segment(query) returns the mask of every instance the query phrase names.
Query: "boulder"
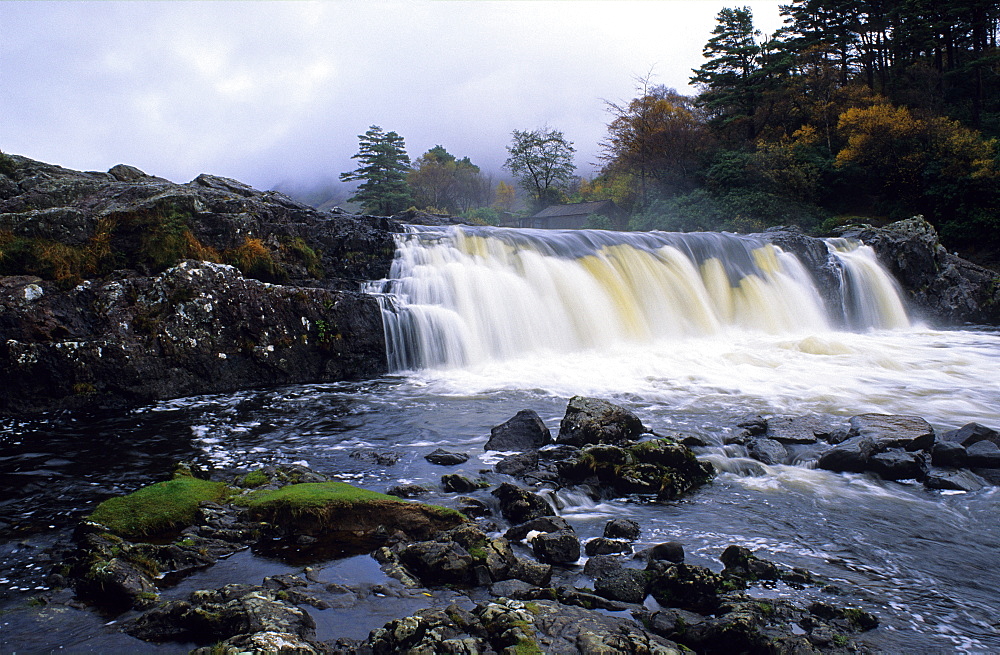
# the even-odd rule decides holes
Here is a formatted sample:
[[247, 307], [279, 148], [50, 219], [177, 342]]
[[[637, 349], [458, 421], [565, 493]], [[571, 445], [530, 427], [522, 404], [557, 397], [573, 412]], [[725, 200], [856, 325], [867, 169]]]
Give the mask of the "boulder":
[[490, 437], [484, 447], [485, 451], [511, 451], [530, 452], [552, 443], [551, 433], [537, 413], [532, 410], [521, 410], [515, 416], [503, 423], [492, 428]]
[[650, 576], [646, 571], [628, 568], [621, 568], [597, 579], [594, 586], [595, 593], [609, 599], [629, 603], [642, 603], [647, 594]]
[[552, 515], [550, 516], [544, 516], [532, 519], [512, 527], [505, 532], [504, 537], [511, 541], [520, 541], [526, 538], [532, 532], [556, 532], [562, 530], [573, 530], [572, 526], [562, 517]]
[[779, 441], [769, 438], [752, 438], [747, 445], [747, 450], [750, 457], [768, 465], [783, 464], [788, 455], [787, 449]]
[[766, 421], [766, 431], [765, 436], [769, 439], [784, 444], [812, 444], [818, 440], [817, 432], [825, 434], [829, 431], [818, 420], [808, 417], [772, 417]]
[[557, 532], [541, 533], [530, 540], [534, 555], [543, 563], [556, 564], [575, 564], [579, 559], [581, 554], [580, 541], [573, 531], [561, 530]]
[[948, 467], [962, 467], [966, 466], [967, 460], [967, 455], [965, 447], [958, 442], [954, 441], [946, 440], [943, 436], [941, 440], [936, 441], [931, 451], [932, 462], [935, 466]]
[[578, 446], [593, 444], [617, 444], [628, 443], [639, 438], [645, 429], [639, 418], [629, 410], [601, 399], [574, 396], [569, 402], [564, 416], [561, 422], [557, 443]]
[[759, 558], [747, 548], [736, 545], [729, 545], [719, 557], [725, 567], [723, 574], [730, 577], [741, 578], [748, 581], [761, 580], [777, 580], [781, 577], [781, 573], [777, 565], [767, 560]]
[[509, 483], [503, 483], [490, 493], [499, 500], [501, 513], [507, 520], [514, 524], [523, 523], [532, 519], [547, 516], [555, 516], [555, 512], [549, 503], [540, 496]]
[[616, 554], [620, 553], [624, 554], [628, 554], [632, 553], [632, 547], [629, 541], [618, 539], [614, 539], [603, 537], [597, 537], [587, 541], [585, 545], [585, 551], [588, 556], [599, 555]]
[[928, 468], [927, 457], [922, 453], [907, 452], [900, 449], [891, 449], [884, 452], [876, 454], [870, 457], [868, 463], [868, 469], [886, 480], [899, 480], [908, 479], [923, 480], [926, 476]]
[[439, 448], [423, 457], [432, 464], [447, 466], [461, 464], [469, 460], [469, 455], [465, 453], [450, 452]]
[[515, 477], [522, 477], [527, 473], [538, 470], [539, 459], [539, 455], [536, 451], [513, 454], [502, 459], [495, 465], [494, 470], [498, 473], [508, 475]]
[[443, 489], [447, 492], [458, 493], [467, 493], [478, 489], [487, 487], [489, 483], [473, 480], [460, 474], [444, 474], [441, 479]]
[[973, 443], [966, 448], [967, 456], [967, 465], [972, 468], [980, 468], [993, 469], [1000, 468], [1000, 447], [991, 441], [985, 440], [980, 440]]
[[638, 522], [631, 519], [619, 518], [610, 520], [604, 527], [603, 536], [612, 539], [623, 539], [633, 541], [639, 537], [641, 533], [641, 528]]
[[613, 555], [595, 555], [588, 558], [584, 566], [584, 574], [596, 579], [607, 575], [615, 571], [622, 569], [623, 565], [621, 557]]
[[930, 450], [935, 440], [934, 430], [924, 419], [914, 416], [871, 414], [863, 414], [850, 418], [850, 437], [864, 437], [870, 439], [874, 445], [874, 452], [882, 452], [891, 448], [904, 448], [909, 451]]
[[966, 447], [970, 446], [981, 441], [989, 441], [1000, 446], [1000, 433], [992, 429], [975, 422], [972, 422], [962, 426], [961, 428], [947, 432], [940, 438], [945, 441], [958, 443]]
[[935, 469], [930, 471], [924, 481], [924, 485], [929, 489], [942, 490], [952, 490], [970, 492], [977, 491], [986, 486], [986, 481], [968, 470], [942, 469]]
[[826, 451], [819, 457], [818, 468], [838, 472], [862, 472], [867, 469], [868, 459], [875, 450], [875, 444], [869, 437], [857, 436], [848, 439]]
[[658, 544], [639, 554], [645, 554], [647, 562], [661, 561], [675, 563], [682, 563], [685, 558], [684, 549], [682, 544], [675, 541], [671, 541]]
[[476, 569], [479, 564], [467, 550], [455, 542], [424, 541], [406, 545], [398, 554], [400, 562], [425, 584], [439, 585], [444, 584], [454, 584], [467, 585], [482, 582], [478, 577]]

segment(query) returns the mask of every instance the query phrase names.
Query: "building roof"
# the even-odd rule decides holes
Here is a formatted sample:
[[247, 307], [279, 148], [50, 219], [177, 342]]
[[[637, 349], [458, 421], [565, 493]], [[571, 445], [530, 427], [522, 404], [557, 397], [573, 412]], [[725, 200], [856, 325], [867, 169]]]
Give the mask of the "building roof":
[[605, 212], [614, 212], [616, 209], [613, 201], [609, 200], [587, 202], [555, 205], [546, 208], [534, 215], [532, 218], [539, 218], [565, 216], [588, 215]]

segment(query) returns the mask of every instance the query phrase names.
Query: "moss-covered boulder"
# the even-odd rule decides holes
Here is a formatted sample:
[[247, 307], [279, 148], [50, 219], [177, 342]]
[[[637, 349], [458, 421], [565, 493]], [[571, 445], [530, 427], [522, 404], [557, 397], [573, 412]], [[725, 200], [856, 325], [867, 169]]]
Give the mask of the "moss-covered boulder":
[[292, 484], [275, 489], [259, 489], [234, 499], [234, 503], [247, 508], [252, 519], [269, 524], [273, 536], [302, 543], [304, 537], [318, 545], [335, 546], [346, 552], [370, 552], [393, 536], [401, 536], [411, 540], [423, 540], [467, 521], [458, 511], [436, 506], [405, 501], [396, 497], [360, 488], [337, 481]]
[[618, 496], [633, 494], [655, 494], [659, 500], [674, 500], [714, 478], [714, 470], [709, 464], [699, 461], [688, 447], [669, 439], [663, 438], [622, 446], [602, 444], [585, 447], [576, 458], [562, 462], [558, 471], [564, 483], [573, 484], [595, 479], [604, 491]]

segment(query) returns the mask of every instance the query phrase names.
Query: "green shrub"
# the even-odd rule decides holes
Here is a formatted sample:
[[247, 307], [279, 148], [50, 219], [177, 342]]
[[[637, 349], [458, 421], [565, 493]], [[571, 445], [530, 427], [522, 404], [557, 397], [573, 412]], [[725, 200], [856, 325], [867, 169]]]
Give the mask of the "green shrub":
[[17, 169], [17, 164], [10, 156], [0, 151], [0, 173], [9, 177], [13, 176]]

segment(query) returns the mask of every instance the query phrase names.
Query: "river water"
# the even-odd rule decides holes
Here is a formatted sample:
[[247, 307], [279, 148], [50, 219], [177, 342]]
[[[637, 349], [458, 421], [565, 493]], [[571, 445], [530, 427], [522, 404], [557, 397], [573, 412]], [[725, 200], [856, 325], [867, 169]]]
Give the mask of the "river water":
[[[438, 487], [442, 473], [460, 472], [475, 478], [498, 459], [482, 449], [491, 428], [523, 409], [535, 409], [554, 433], [572, 395], [598, 396], [629, 407], [657, 433], [699, 436], [708, 445], [695, 450], [721, 470], [715, 481], [683, 500], [661, 504], [632, 499], [600, 502], [563, 490], [552, 498], [583, 539], [599, 535], [608, 518], [628, 516], [643, 525], [638, 547], [669, 540], [683, 542], [690, 562], [721, 569], [717, 557], [728, 544], [746, 545], [782, 565], [804, 567], [841, 588], [838, 604], [863, 606], [878, 616], [882, 626], [863, 637], [873, 648], [890, 652], [1000, 652], [998, 545], [1000, 496], [995, 486], [973, 493], [928, 491], [915, 482], [885, 482], [864, 474], [836, 474], [801, 465], [763, 466], [723, 441], [742, 415], [813, 416], [840, 427], [854, 414], [876, 412], [924, 416], [939, 432], [973, 421], [1000, 429], [1000, 333], [990, 329], [936, 330], [910, 322], [883, 272], [870, 273], [871, 258], [855, 244], [830, 243], [831, 257], [862, 259], [863, 272], [843, 264], [844, 301], [828, 308], [791, 255], [757, 242], [711, 236], [689, 244], [675, 236], [644, 235], [642, 244], [590, 233], [591, 244], [515, 232], [498, 241], [491, 233], [422, 230], [401, 239], [393, 283], [373, 285], [384, 293], [394, 374], [366, 382], [300, 386], [167, 401], [125, 413], [53, 416], [0, 423], [0, 524], [4, 537], [0, 547], [0, 650], [94, 652], [150, 647], [116, 635], [105, 619], [83, 610], [28, 607], [30, 597], [45, 592], [46, 548], [65, 536], [75, 520], [102, 499], [164, 477], [177, 459], [200, 459], [223, 469], [274, 462], [306, 462], [314, 468], [379, 492], [402, 482]], [[286, 565], [246, 554], [239, 565], [254, 584]], [[428, 464], [422, 456], [439, 447], [471, 454], [465, 465], [444, 468]], [[388, 618], [350, 616], [352, 637], [361, 636]], [[427, 501], [448, 505], [450, 495], [433, 491]], [[183, 645], [163, 645], [158, 650], [181, 653]], [[396, 456], [376, 462], [371, 452]], [[781, 587], [761, 593], [789, 594]], [[357, 559], [349, 567], [369, 569]]]

